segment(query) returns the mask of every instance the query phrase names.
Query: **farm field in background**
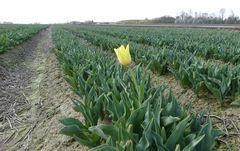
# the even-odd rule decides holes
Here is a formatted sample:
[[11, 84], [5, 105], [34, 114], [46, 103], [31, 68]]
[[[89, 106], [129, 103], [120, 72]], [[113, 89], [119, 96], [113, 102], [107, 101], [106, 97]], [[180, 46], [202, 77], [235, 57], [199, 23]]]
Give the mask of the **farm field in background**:
[[[13, 138], [18, 138], [18, 143], [24, 143], [12, 147], [21, 146], [30, 149], [37, 148], [48, 150], [52, 150], [43, 146], [53, 147], [57, 145], [60, 149], [93, 150], [97, 151], [104, 150], [108, 151], [121, 150], [137, 151], [153, 150], [178, 151], [182, 150], [186, 151], [191, 150], [201, 151], [220, 150], [238, 150], [240, 142], [240, 42], [240, 30], [231, 30], [217, 29], [139, 26], [81, 25], [0, 25], [0, 65], [1, 94], [10, 88], [6, 82], [8, 76], [20, 73], [19, 79], [25, 76], [24, 85], [28, 85], [27, 81], [36, 78], [30, 86], [29, 94], [25, 95], [20, 82], [17, 86], [19, 91], [13, 94], [21, 93], [21, 106], [17, 102], [13, 103], [3, 99], [12, 97], [0, 97], [3, 113], [0, 113], [0, 125], [7, 127], [5, 136], [5, 129], [0, 127], [0, 133], [3, 137], [0, 141], [0, 147], [3, 142], [9, 143]], [[37, 120], [33, 118], [24, 122], [18, 119], [26, 119], [25, 114], [29, 117], [33, 114], [39, 116], [39, 121], [34, 123], [34, 127], [25, 127], [21, 124]], [[11, 64], [11, 55], [17, 52], [14, 61], [18, 62], [16, 57], [27, 56], [16, 67]], [[58, 70], [57, 65], [59, 66], [61, 74], [56, 77], [54, 70]], [[63, 84], [57, 80], [63, 78], [69, 85]], [[66, 93], [68, 86], [75, 97]], [[21, 126], [21, 131], [15, 131], [12, 135], [8, 130], [13, 131]], [[45, 136], [49, 140], [49, 144], [41, 141]], [[20, 50], [20, 46], [29, 40], [24, 48]], [[27, 70], [19, 73], [21, 66]], [[33, 135], [37, 141], [31, 140], [31, 135]], [[74, 145], [74, 141], [80, 144], [83, 146]], [[131, 55], [118, 52], [121, 51], [126, 53], [129, 51]], [[53, 86], [49, 78], [53, 77]], [[51, 133], [45, 133], [50, 127]], [[55, 56], [58, 61], [54, 66]], [[6, 108], [12, 109], [13, 115]], [[61, 137], [67, 135], [69, 140]], [[123, 57], [120, 63], [118, 57]], [[19, 138], [18, 133], [24, 136]], [[13, 71], [17, 73], [9, 74]], [[17, 106], [16, 111], [13, 106]], [[74, 108], [71, 112], [69, 108]], [[16, 118], [18, 122], [15, 126]]]

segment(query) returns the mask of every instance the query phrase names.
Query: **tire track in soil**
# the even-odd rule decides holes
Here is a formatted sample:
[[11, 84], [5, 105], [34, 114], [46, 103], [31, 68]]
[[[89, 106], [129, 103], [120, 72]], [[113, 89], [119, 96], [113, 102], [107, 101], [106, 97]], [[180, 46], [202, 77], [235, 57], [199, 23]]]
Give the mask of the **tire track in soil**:
[[[50, 53], [52, 46], [52, 37], [51, 27], [46, 30], [41, 32], [25, 44], [22, 45], [24, 48], [18, 56], [18, 50], [9, 51], [3, 55], [13, 60], [18, 60], [18, 63], [13, 63], [19, 70], [14, 71], [9, 69], [14, 65], [10, 64], [9, 66], [0, 66], [0, 74], [1, 76], [0, 80], [13, 80], [20, 81], [18, 85], [13, 87], [11, 90], [17, 92], [12, 95], [6, 87], [2, 86], [1, 93], [7, 94], [11, 97], [14, 96], [15, 98], [11, 99], [7, 97], [0, 99], [0, 103], [6, 103], [5, 107], [0, 109], [6, 112], [8, 108], [12, 107], [17, 112], [13, 112], [8, 110], [9, 114], [13, 114], [15, 116], [12, 120], [12, 127], [7, 120], [3, 121], [3, 117], [0, 113], [1, 120], [0, 118], [0, 151], [10, 150], [14, 151], [17, 150], [21, 151], [24, 150], [42, 150], [46, 151], [59, 150], [87, 150], [87, 148], [80, 145], [71, 138], [61, 134], [59, 134], [59, 130], [63, 127], [58, 120], [63, 117], [68, 116], [82, 119], [81, 115], [72, 110], [72, 99], [79, 99], [71, 90], [67, 82], [63, 79], [63, 75], [58, 65], [54, 54]], [[14, 106], [13, 107], [12, 102], [17, 102], [16, 98], [22, 97], [22, 105]], [[8, 74], [21, 75], [9, 78]], [[10, 61], [5, 59], [6, 65]], [[19, 62], [21, 62], [24, 66], [19, 66]], [[26, 83], [22, 82], [23, 79]], [[26, 45], [30, 47], [24, 47]], [[1, 75], [4, 72], [4, 76]], [[4, 71], [9, 70], [9, 72]]]

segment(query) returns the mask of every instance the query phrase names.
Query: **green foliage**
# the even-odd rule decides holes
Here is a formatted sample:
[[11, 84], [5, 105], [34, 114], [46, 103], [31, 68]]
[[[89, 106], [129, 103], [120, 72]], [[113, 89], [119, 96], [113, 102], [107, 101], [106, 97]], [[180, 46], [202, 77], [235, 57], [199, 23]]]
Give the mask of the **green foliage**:
[[[200, 29], [192, 28], [194, 29], [188, 28], [170, 28], [146, 27], [142, 28], [134, 27], [124, 27], [102, 26], [81, 26], [81, 29], [86, 32], [90, 32], [96, 35], [103, 35], [110, 38], [114, 39], [117, 37], [126, 41], [132, 41], [136, 43], [156, 47], [160, 49], [167, 48], [171, 50], [178, 51], [182, 51], [192, 53], [196, 51], [196, 55], [205, 59], [218, 59], [222, 60], [226, 62], [231, 62], [234, 64], [238, 64], [240, 60], [239, 53], [240, 55], [239, 42], [239, 31], [219, 30]], [[73, 25], [72, 29], [76, 28]]]
[[[193, 40], [187, 38], [185, 34], [195, 35], [195, 33], [202, 34], [201, 32], [208, 33], [208, 30], [194, 30], [189, 33], [185, 30], [175, 29], [170, 29], [184, 35], [186, 37], [179, 36], [188, 40], [185, 44], [183, 40], [171, 39], [166, 35], [160, 38], [155, 36], [159, 32], [163, 32], [165, 31], [153, 29], [156, 33], [146, 33], [147, 36], [141, 34], [141, 32], [145, 32], [144, 29], [126, 28], [129, 32], [127, 32], [122, 29], [111, 27], [111, 31], [105, 29], [105, 28], [94, 26], [89, 27], [85, 26], [65, 26], [64, 29], [71, 32], [75, 35], [87, 40], [93, 44], [102, 48], [102, 50], [112, 50], [121, 44], [129, 42], [131, 55], [135, 63], [147, 66], [147, 68], [160, 75], [166, 74], [170, 71], [179, 82], [183, 88], [192, 88], [197, 95], [201, 95], [203, 93], [210, 93], [215, 96], [221, 105], [223, 105], [226, 97], [230, 98], [232, 102], [237, 100], [237, 94], [239, 91], [239, 79], [240, 72], [238, 62], [232, 62], [235, 66], [229, 63], [222, 63], [222, 64], [206, 61], [201, 58], [209, 59], [209, 58], [226, 60], [229, 61], [239, 55], [239, 48], [233, 46], [239, 45], [236, 41], [230, 44], [231, 43], [226, 41], [229, 40], [229, 35], [236, 36], [235, 33], [230, 32], [224, 37], [219, 38], [214, 36], [209, 40], [216, 43], [216, 44], [206, 42], [194, 36], [193, 35]], [[228, 44], [227, 47], [221, 45], [222, 38]], [[225, 31], [210, 31], [217, 35]], [[234, 47], [232, 51], [227, 51], [222, 48], [226, 48], [228, 50], [230, 46]], [[214, 45], [220, 45], [222, 46], [218, 48]], [[199, 41], [201, 41], [201, 45], [198, 47]], [[167, 29], [164, 30], [171, 32]], [[238, 59], [233, 59], [237, 61]], [[203, 36], [209, 35], [207, 34]]]
[[4, 52], [4, 51], [13, 47], [20, 44], [21, 43], [32, 37], [35, 34], [47, 27], [46, 25], [0, 25], [0, 54]]
[[53, 32], [53, 38], [56, 48], [55, 52], [64, 71], [67, 80], [73, 89], [83, 100], [74, 100], [74, 110], [81, 113], [84, 117], [84, 121], [80, 121], [72, 118], [65, 118], [59, 121], [65, 126], [61, 129], [61, 133], [72, 137], [78, 142], [91, 148], [92, 151], [107, 150], [105, 151], [117, 150], [121, 151], [146, 150], [152, 151], [159, 150], [171, 151], [172, 150], [210, 150], [214, 147], [215, 140], [218, 135], [217, 130], [213, 129], [210, 119], [204, 121], [203, 116], [193, 115], [187, 110], [181, 107], [177, 102], [171, 91], [169, 91], [163, 86], [154, 87], [150, 82], [151, 78], [148, 73], [144, 72], [140, 65], [132, 69], [115, 64], [115, 58], [110, 54], [101, 51], [97, 51], [88, 47], [87, 44], [81, 43], [74, 33], [68, 32], [64, 29], [60, 27], [54, 27]]
[[72, 137], [81, 144], [85, 145], [86, 146], [93, 147], [99, 145], [100, 145], [100, 137], [96, 134], [95, 134], [88, 130], [88, 127], [87, 127], [80, 121], [76, 119], [70, 118], [66, 118], [59, 121], [66, 126], [65, 127], [61, 129], [60, 133], [67, 135]]

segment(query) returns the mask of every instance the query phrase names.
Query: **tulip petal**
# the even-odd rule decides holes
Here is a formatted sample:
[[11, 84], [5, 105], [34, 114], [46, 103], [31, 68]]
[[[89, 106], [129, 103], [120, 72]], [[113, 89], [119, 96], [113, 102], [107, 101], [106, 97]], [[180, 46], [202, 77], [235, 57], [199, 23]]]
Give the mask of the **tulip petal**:
[[126, 47], [126, 51], [129, 52], [129, 43]]
[[126, 46], [126, 49], [122, 44], [120, 47], [116, 49], [115, 47], [114, 50], [120, 63], [124, 65], [130, 64], [131, 62], [131, 56], [129, 50], [129, 45]]
[[118, 49], [119, 48], [115, 49], [117, 48], [114, 48], [115, 53], [118, 53]]

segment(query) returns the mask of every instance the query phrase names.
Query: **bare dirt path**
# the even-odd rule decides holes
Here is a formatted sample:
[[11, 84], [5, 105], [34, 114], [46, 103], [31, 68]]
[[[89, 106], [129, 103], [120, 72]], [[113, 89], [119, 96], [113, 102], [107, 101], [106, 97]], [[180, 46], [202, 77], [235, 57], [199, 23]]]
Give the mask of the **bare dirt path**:
[[69, 137], [59, 134], [59, 130], [63, 126], [57, 121], [64, 116], [81, 117], [82, 116], [72, 110], [71, 99], [80, 99], [73, 94], [65, 80], [62, 78], [63, 76], [59, 69], [55, 55], [51, 53], [52, 43], [51, 28], [48, 29], [41, 32], [25, 43], [7, 52], [0, 56], [0, 127], [0, 151], [11, 150], [13, 151], [18, 150], [50, 150], [48, 151], [57, 150], [86, 150], [71, 139]]

